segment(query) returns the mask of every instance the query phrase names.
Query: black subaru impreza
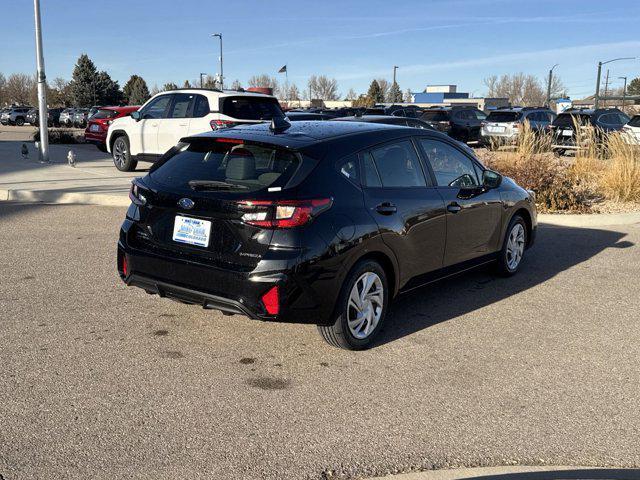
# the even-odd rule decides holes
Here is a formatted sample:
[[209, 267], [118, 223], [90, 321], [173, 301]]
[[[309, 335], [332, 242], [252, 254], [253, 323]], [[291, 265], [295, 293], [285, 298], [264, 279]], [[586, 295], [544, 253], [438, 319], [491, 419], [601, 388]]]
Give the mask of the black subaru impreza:
[[389, 303], [398, 294], [464, 270], [492, 262], [502, 274], [512, 275], [519, 269], [526, 249], [534, 242], [537, 224], [533, 194], [516, 185], [513, 181], [483, 167], [471, 151], [440, 132], [371, 123], [322, 121], [289, 123], [276, 119], [270, 124], [243, 126], [184, 138], [155, 164], [145, 177], [134, 180], [130, 194], [132, 202], [121, 229], [118, 245], [118, 271], [125, 283], [174, 300], [262, 320], [317, 324], [322, 337], [333, 346], [360, 350], [371, 345], [383, 325]]

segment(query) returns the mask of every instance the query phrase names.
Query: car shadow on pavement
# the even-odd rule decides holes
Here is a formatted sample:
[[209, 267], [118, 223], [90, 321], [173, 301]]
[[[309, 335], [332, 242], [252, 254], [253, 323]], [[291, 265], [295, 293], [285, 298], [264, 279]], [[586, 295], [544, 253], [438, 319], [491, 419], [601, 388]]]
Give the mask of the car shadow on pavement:
[[377, 342], [377, 346], [394, 341], [434, 325], [474, 311], [534, 287], [577, 265], [588, 260], [608, 248], [624, 248], [633, 247], [633, 243], [621, 239], [627, 234], [610, 230], [564, 227], [541, 226], [534, 246], [527, 251], [520, 271], [514, 277], [504, 278], [494, 273], [491, 267], [485, 267], [425, 286], [397, 297], [391, 306], [384, 329]]
[[640, 469], [615, 469], [603, 468], [601, 469], [581, 469], [569, 470], [524, 472], [500, 474], [483, 475], [463, 478], [469, 480], [636, 480], [640, 479]]

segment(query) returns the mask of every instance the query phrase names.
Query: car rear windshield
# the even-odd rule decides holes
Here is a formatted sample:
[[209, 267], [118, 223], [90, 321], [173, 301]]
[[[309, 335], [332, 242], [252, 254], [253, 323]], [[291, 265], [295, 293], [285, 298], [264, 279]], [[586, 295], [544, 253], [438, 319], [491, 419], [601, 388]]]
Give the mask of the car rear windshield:
[[270, 120], [275, 117], [283, 117], [284, 114], [276, 98], [244, 96], [231, 96], [220, 98], [220, 112], [225, 115], [235, 118], [245, 120]]
[[100, 109], [94, 114], [92, 118], [95, 119], [108, 119], [115, 118], [118, 114], [118, 112], [114, 110], [104, 109]]
[[448, 112], [442, 111], [427, 111], [422, 114], [421, 119], [427, 121], [435, 121], [433, 122], [442, 121], [447, 121], [449, 118]]
[[495, 111], [490, 113], [486, 119], [487, 122], [495, 122], [499, 123], [504, 122], [513, 122], [517, 121], [520, 117], [520, 112], [503, 112]]
[[590, 122], [590, 116], [587, 114], [574, 114], [564, 113], [559, 115], [553, 123], [554, 126], [559, 127], [573, 127], [576, 122], [582, 125], [588, 125]]
[[299, 166], [300, 161], [298, 155], [290, 151], [267, 145], [247, 143], [226, 139], [195, 141], [186, 145], [172, 157], [151, 169], [150, 176], [154, 181], [171, 188], [199, 190], [204, 191], [230, 191], [253, 192], [267, 188], [283, 188]]
[[628, 123], [628, 125], [634, 127], [640, 127], [640, 115], [635, 115]]

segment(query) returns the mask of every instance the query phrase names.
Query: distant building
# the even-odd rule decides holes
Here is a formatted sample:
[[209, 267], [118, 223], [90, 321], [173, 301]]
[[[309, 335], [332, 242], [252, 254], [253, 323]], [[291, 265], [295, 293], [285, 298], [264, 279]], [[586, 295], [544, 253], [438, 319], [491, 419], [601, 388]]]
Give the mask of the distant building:
[[412, 92], [412, 103], [424, 107], [464, 106], [472, 106], [482, 110], [492, 110], [498, 108], [510, 106], [508, 98], [496, 98], [470, 97], [468, 92], [457, 92], [457, 85], [428, 85], [423, 92]]
[[560, 98], [555, 101], [556, 109], [556, 113], [561, 113], [571, 108], [572, 108], [572, 102], [570, 98]]

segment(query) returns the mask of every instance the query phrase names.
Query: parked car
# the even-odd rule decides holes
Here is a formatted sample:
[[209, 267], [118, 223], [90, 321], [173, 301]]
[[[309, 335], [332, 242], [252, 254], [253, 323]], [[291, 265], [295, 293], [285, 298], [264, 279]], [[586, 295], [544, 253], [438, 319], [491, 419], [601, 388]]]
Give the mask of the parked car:
[[124, 283], [182, 302], [262, 320], [317, 324], [322, 337], [332, 345], [348, 349], [362, 349], [371, 346], [383, 325], [390, 302], [398, 294], [476, 266], [494, 263], [503, 275], [512, 275], [520, 269], [526, 249], [533, 244], [538, 223], [533, 194], [485, 167], [470, 153], [444, 134], [435, 131], [349, 121], [293, 122], [275, 118], [270, 124], [245, 125], [184, 138], [142, 177], [134, 180], [130, 194], [132, 202], [121, 228], [117, 251], [117, 268]]
[[0, 122], [4, 125], [14, 125], [21, 126], [26, 123], [26, 119], [27, 113], [33, 108], [28, 106], [16, 106], [6, 109], [0, 116]]
[[123, 107], [101, 107], [88, 121], [85, 131], [85, 142], [94, 144], [100, 151], [107, 152], [106, 144], [107, 132], [110, 124], [117, 118], [129, 115], [140, 108], [139, 106], [127, 106]]
[[453, 107], [431, 108], [425, 110], [420, 118], [431, 125], [437, 130], [447, 134], [457, 140], [464, 142], [474, 142], [479, 140], [479, 135], [482, 122], [486, 119], [487, 115], [483, 112], [474, 107], [462, 107]]
[[[59, 119], [60, 115], [63, 110], [62, 108], [49, 108], [48, 111], [48, 127], [56, 126], [60, 125]], [[38, 108], [32, 108], [27, 114], [25, 122], [35, 126], [39, 126], [39, 112]]]
[[640, 115], [636, 115], [623, 127], [623, 131], [625, 134], [624, 138], [626, 139], [628, 143], [635, 145], [640, 145]]
[[65, 108], [61, 113], [59, 119], [60, 125], [67, 127], [69, 127], [73, 125], [73, 118], [75, 113], [75, 109], [73, 108]]
[[322, 113], [317, 113], [293, 111], [288, 111], [290, 112], [286, 112], [286, 117], [291, 121], [303, 121], [316, 120], [320, 121], [325, 120], [329, 120], [335, 118], [334, 116]]
[[123, 171], [133, 171], [139, 161], [155, 161], [178, 142], [180, 138], [202, 132], [227, 128], [242, 124], [267, 122], [275, 117], [283, 118], [284, 114], [276, 98], [272, 96], [250, 92], [240, 92], [232, 90], [198, 89], [181, 89], [159, 93], [151, 98], [137, 111], [128, 116], [115, 119], [110, 126], [107, 135], [107, 149], [112, 155], [116, 168]]
[[89, 109], [85, 108], [78, 108], [80, 109], [75, 109], [72, 122], [73, 126], [77, 128], [82, 128], [86, 127]]
[[92, 106], [89, 110], [87, 114], [87, 122], [103, 107], [99, 106]]
[[608, 133], [622, 130], [625, 125], [629, 122], [630, 118], [624, 113], [616, 108], [606, 108], [602, 109], [571, 109], [560, 114], [548, 128], [553, 136], [553, 142], [552, 149], [557, 153], [561, 155], [568, 150], [578, 150], [581, 146], [576, 143], [576, 128], [594, 127], [596, 139], [599, 143], [603, 133]]
[[424, 109], [413, 105], [393, 105], [386, 108], [386, 113], [390, 115], [397, 116], [407, 117], [412, 118], [420, 118], [424, 112]]
[[335, 119], [337, 121], [351, 121], [371, 123], [376, 123], [401, 126], [424, 129], [435, 130], [433, 127], [426, 122], [416, 118], [388, 115], [364, 115], [360, 116], [354, 116]]
[[487, 146], [493, 146], [501, 144], [507, 145], [515, 143], [522, 128], [525, 122], [529, 122], [531, 127], [534, 132], [544, 132], [557, 116], [553, 111], [545, 107], [519, 107], [517, 108], [503, 108], [490, 112], [486, 119], [481, 124], [480, 143]]

